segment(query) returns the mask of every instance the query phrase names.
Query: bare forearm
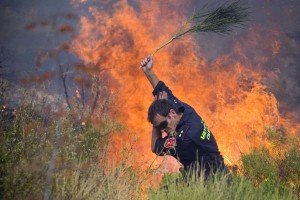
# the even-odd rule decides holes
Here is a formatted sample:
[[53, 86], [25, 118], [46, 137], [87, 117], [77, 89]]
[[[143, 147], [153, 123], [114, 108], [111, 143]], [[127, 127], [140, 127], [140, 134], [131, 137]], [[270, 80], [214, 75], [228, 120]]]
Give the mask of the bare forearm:
[[147, 78], [151, 84], [153, 88], [155, 88], [159, 81], [159, 80], [156, 74], [151, 70], [146, 70], [148, 71], [144, 71], [145, 74]]
[[155, 146], [156, 140], [162, 137], [162, 135], [160, 131], [158, 129], [154, 128], [152, 130], [152, 136], [151, 145], [151, 149], [153, 153], [157, 153], [154, 151], [156, 151]]
[[[152, 87], [155, 88], [159, 82], [159, 80], [156, 74], [152, 71], [153, 65], [153, 57], [150, 55], [143, 59], [140, 65], [141, 70], [142, 69], [150, 83], [151, 83]], [[152, 130], [151, 148], [153, 153], [156, 153], [155, 144], [157, 140], [158, 139], [162, 137], [161, 131], [153, 127]]]
[[153, 66], [153, 57], [150, 55], [143, 59], [140, 65], [140, 67], [143, 71], [151, 84], [153, 88], [155, 88], [159, 81], [158, 77], [156, 75], [152, 70]]

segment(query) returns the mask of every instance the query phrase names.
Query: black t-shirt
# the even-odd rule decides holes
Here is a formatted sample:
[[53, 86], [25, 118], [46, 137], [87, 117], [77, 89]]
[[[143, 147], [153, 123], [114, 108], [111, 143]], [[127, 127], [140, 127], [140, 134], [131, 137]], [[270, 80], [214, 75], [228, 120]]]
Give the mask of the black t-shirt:
[[161, 156], [166, 155], [170, 155], [176, 158], [183, 164], [185, 169], [187, 169], [198, 160], [199, 166], [205, 166], [205, 169], [210, 170], [211, 167], [223, 167], [224, 165], [223, 159], [220, 153], [215, 139], [212, 133], [202, 119], [191, 106], [181, 101], [173, 95], [172, 91], [166, 86], [164, 82], [160, 81], [154, 89], [153, 95], [157, 95], [158, 93], [163, 91], [167, 92], [169, 101], [172, 101], [179, 111], [183, 113], [182, 117], [176, 128], [175, 132], [172, 133], [163, 138], [158, 138], [155, 144], [155, 148], [157, 155]]

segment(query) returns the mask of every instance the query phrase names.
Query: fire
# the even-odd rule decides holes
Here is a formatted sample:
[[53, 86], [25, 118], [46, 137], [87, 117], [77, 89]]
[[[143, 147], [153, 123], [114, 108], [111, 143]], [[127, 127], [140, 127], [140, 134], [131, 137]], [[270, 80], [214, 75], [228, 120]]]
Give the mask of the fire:
[[[280, 114], [278, 108], [278, 103], [274, 95], [267, 90], [265, 80], [268, 76], [268, 69], [263, 68], [271, 56], [276, 56], [280, 50], [280, 45], [278, 38], [279, 33], [275, 31], [266, 37], [256, 33], [256, 29], [262, 27], [255, 27], [243, 37], [237, 39], [232, 46], [231, 52], [225, 55], [221, 55], [212, 62], [207, 60], [201, 52], [201, 48], [193, 37], [188, 36], [181, 40], [176, 41], [155, 55], [154, 62], [154, 68], [160, 79], [167, 83], [177, 97], [193, 106], [207, 123], [217, 140], [221, 152], [224, 156], [227, 164], [236, 164], [240, 157], [241, 153], [246, 153], [250, 147], [264, 143], [263, 134], [267, 128], [291, 123], [288, 119], [284, 119]], [[127, 130], [120, 134], [116, 134], [112, 137], [115, 148], [119, 153], [125, 145], [129, 145], [134, 135], [137, 140], [132, 150], [136, 152], [136, 158], [134, 162], [137, 166], [149, 166], [155, 158], [150, 149], [151, 126], [147, 121], [147, 109], [153, 99], [151, 94], [152, 89], [145, 76], [139, 68], [140, 61], [157, 47], [167, 40], [172, 36], [179, 24], [185, 17], [179, 11], [187, 3], [172, 4], [172, 9], [162, 2], [142, 2], [138, 5], [130, 5], [126, 0], [115, 4], [112, 13], [95, 7], [88, 8], [92, 17], [81, 16], [81, 27], [80, 34], [73, 42], [72, 47], [74, 52], [87, 63], [97, 65], [100, 69], [109, 68], [111, 92], [115, 94], [117, 98], [113, 109], [117, 116], [126, 126]], [[170, 171], [178, 169], [178, 165], [168, 159], [162, 171], [166, 169]], [[299, 125], [295, 124], [286, 127], [296, 135], [299, 130]], [[259, 43], [266, 44], [263, 49], [258, 48]], [[261, 54], [257, 51], [271, 52], [268, 54]], [[158, 17], [161, 13], [165, 13], [164, 18]]]

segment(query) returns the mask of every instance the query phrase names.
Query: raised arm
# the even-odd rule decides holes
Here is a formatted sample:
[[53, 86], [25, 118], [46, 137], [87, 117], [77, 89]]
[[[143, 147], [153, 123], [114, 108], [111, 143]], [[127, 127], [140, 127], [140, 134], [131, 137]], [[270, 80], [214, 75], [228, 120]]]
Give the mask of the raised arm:
[[140, 67], [143, 71], [151, 84], [154, 89], [157, 84], [158, 84], [159, 80], [157, 76], [153, 71], [152, 69], [153, 67], [153, 57], [151, 56], [147, 56], [149, 57], [144, 58], [141, 63]]
[[[153, 58], [152, 56], [148, 56], [142, 60], [140, 67], [142, 69], [150, 83], [151, 83], [152, 87], [155, 88], [159, 82], [159, 80], [157, 76], [153, 71]], [[155, 153], [155, 144], [157, 140], [158, 139], [162, 137], [162, 135], [161, 131], [153, 127], [152, 130], [151, 148], [152, 152]]]

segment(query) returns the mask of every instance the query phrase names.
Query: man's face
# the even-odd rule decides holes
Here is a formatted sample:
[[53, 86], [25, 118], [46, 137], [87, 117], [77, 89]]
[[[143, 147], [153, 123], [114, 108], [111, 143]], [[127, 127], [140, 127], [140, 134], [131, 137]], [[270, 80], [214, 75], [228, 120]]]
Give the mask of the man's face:
[[157, 113], [154, 119], [153, 126], [158, 129], [165, 132], [170, 133], [168, 132], [175, 129], [178, 123], [178, 119], [177, 118], [178, 116], [176, 112], [172, 109], [171, 109], [168, 115], [165, 117]]

